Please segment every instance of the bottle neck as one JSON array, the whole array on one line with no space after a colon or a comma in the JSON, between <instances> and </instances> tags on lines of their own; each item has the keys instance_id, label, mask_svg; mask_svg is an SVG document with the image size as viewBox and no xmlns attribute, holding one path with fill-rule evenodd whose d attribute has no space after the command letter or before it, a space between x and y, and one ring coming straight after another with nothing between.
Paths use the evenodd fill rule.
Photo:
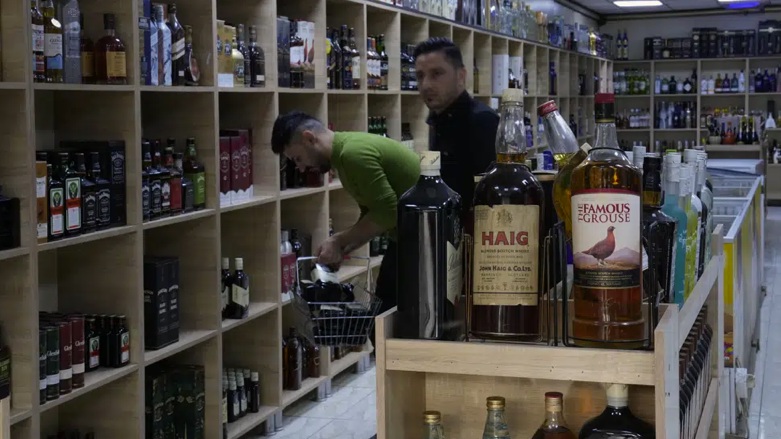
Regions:
<instances>
[{"instance_id":1,"label":"bottle neck","mask_svg":"<svg viewBox=\"0 0 781 439\"><path fill-rule=\"evenodd\" d=\"M422 176L431 177L439 177L441 174L439 169L421 169L420 175Z\"/></svg>"},{"instance_id":2,"label":"bottle neck","mask_svg":"<svg viewBox=\"0 0 781 439\"><path fill-rule=\"evenodd\" d=\"M550 428L561 426L565 424L563 413L561 409L553 410L547 409L546 411L545 420L543 426Z\"/></svg>"},{"instance_id":3,"label":"bottle neck","mask_svg":"<svg viewBox=\"0 0 781 439\"><path fill-rule=\"evenodd\" d=\"M604 119L597 121L596 126L595 141L594 148L602 148L619 149L618 139L617 138L616 127L614 119L608 120Z\"/></svg>"},{"instance_id":4,"label":"bottle neck","mask_svg":"<svg viewBox=\"0 0 781 439\"><path fill-rule=\"evenodd\" d=\"M500 122L496 138L497 163L515 163L524 164L527 151L526 136L524 124L524 114L522 102L506 102L500 108Z\"/></svg>"}]
</instances>

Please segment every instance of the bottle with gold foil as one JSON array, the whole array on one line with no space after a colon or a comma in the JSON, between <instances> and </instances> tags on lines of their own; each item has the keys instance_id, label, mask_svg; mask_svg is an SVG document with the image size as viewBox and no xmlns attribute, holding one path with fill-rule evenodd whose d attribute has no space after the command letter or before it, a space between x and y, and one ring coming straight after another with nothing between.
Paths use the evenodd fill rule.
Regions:
<instances>
[{"instance_id":1,"label":"bottle with gold foil","mask_svg":"<svg viewBox=\"0 0 781 439\"><path fill-rule=\"evenodd\" d=\"M240 88L245 87L245 63L244 56L240 50L237 42L236 27L231 27L231 52L233 79L233 87Z\"/></svg>"},{"instance_id":2,"label":"bottle with gold foil","mask_svg":"<svg viewBox=\"0 0 781 439\"><path fill-rule=\"evenodd\" d=\"M441 413L437 411L427 411L423 413L424 425L422 439L445 439L444 430L441 420Z\"/></svg>"},{"instance_id":3,"label":"bottle with gold foil","mask_svg":"<svg viewBox=\"0 0 781 439\"><path fill-rule=\"evenodd\" d=\"M538 341L540 337L540 316L539 297L542 277L540 273L541 259L540 242L545 215L544 192L538 180L525 164L527 148L524 124L523 91L519 89L506 89L503 94L496 140L497 161L476 186L474 198L474 221L471 288L470 295L470 335L476 338L523 341Z\"/></svg>"},{"instance_id":4,"label":"bottle with gold foil","mask_svg":"<svg viewBox=\"0 0 781 439\"><path fill-rule=\"evenodd\" d=\"M532 439L576 439L575 434L567 427L563 412L563 395L559 392L547 392L545 395L545 420L532 437Z\"/></svg>"},{"instance_id":5,"label":"bottle with gold foil","mask_svg":"<svg viewBox=\"0 0 781 439\"><path fill-rule=\"evenodd\" d=\"M505 417L505 398L500 396L492 396L487 398L487 416L482 439L510 439L510 432Z\"/></svg>"}]
</instances>

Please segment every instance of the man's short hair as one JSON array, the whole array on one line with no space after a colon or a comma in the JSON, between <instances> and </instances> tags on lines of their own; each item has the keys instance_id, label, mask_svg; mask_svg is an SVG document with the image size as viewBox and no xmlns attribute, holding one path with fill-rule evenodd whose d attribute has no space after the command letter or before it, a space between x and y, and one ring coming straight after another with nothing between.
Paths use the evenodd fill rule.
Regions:
<instances>
[{"instance_id":1,"label":"man's short hair","mask_svg":"<svg viewBox=\"0 0 781 439\"><path fill-rule=\"evenodd\" d=\"M425 41L418 44L415 48L413 56L416 61L419 56L435 52L442 52L446 59L457 69L465 67L462 54L460 50L450 38L440 37L432 37Z\"/></svg>"},{"instance_id":2,"label":"man's short hair","mask_svg":"<svg viewBox=\"0 0 781 439\"><path fill-rule=\"evenodd\" d=\"M318 132L323 129L322 123L311 115L300 111L292 111L286 114L278 116L273 126L271 139L272 151L276 154L281 154L294 138L303 131L308 129Z\"/></svg>"}]
</instances>

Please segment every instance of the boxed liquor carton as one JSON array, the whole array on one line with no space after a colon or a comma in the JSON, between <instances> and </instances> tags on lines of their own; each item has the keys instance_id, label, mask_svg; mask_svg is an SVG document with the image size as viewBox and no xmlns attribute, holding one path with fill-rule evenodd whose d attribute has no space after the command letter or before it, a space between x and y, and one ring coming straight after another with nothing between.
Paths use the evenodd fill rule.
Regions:
<instances>
[{"instance_id":1,"label":"boxed liquor carton","mask_svg":"<svg viewBox=\"0 0 781 439\"><path fill-rule=\"evenodd\" d=\"M151 367L145 378L145 409L146 437L155 439L167 437L164 431L165 395L165 375Z\"/></svg>"},{"instance_id":2,"label":"boxed liquor carton","mask_svg":"<svg viewBox=\"0 0 781 439\"><path fill-rule=\"evenodd\" d=\"M40 243L47 242L48 236L48 213L47 190L48 181L47 164L45 161L36 161L35 170L36 168L36 197L37 219L37 226L36 230L37 234L37 241Z\"/></svg>"},{"instance_id":3,"label":"boxed liquor carton","mask_svg":"<svg viewBox=\"0 0 781 439\"><path fill-rule=\"evenodd\" d=\"M150 40L151 0L139 0L137 4L138 5L139 49L140 83L144 85L152 85L151 80L151 75L150 66L152 43ZM157 40L156 35L154 35L155 45Z\"/></svg>"},{"instance_id":4,"label":"boxed liquor carton","mask_svg":"<svg viewBox=\"0 0 781 439\"><path fill-rule=\"evenodd\" d=\"M205 374L203 366L179 366L172 370L169 376L174 383L174 388L177 389L176 400L173 414L175 437L183 439L204 439L205 431L205 413L204 409L205 387Z\"/></svg>"},{"instance_id":5,"label":"boxed liquor carton","mask_svg":"<svg viewBox=\"0 0 781 439\"><path fill-rule=\"evenodd\" d=\"M281 16L277 18L277 35L278 77L278 87L290 87L290 33L291 25L290 21L287 17Z\"/></svg>"},{"instance_id":6,"label":"boxed liquor carton","mask_svg":"<svg viewBox=\"0 0 781 439\"><path fill-rule=\"evenodd\" d=\"M179 341L180 317L179 299L180 269L178 258L167 258L166 267L168 282L168 299L167 308L169 320L168 321L168 330L165 338L168 345Z\"/></svg>"},{"instance_id":7,"label":"boxed liquor carton","mask_svg":"<svg viewBox=\"0 0 781 439\"><path fill-rule=\"evenodd\" d=\"M231 188L232 178L232 161L230 143L230 137L221 133L219 140L220 177L220 206L230 205L232 202L232 192Z\"/></svg>"},{"instance_id":8,"label":"boxed liquor carton","mask_svg":"<svg viewBox=\"0 0 781 439\"><path fill-rule=\"evenodd\" d=\"M168 344L169 312L169 302L168 289L170 284L169 273L166 268L167 260L163 258L144 257L144 303L145 337L145 349L150 350L160 349Z\"/></svg>"},{"instance_id":9,"label":"boxed liquor carton","mask_svg":"<svg viewBox=\"0 0 781 439\"><path fill-rule=\"evenodd\" d=\"M254 196L253 167L252 144L252 134L251 130L243 129L229 129L220 131L220 136L225 136L230 138L231 171L231 199L233 203L249 200Z\"/></svg>"}]
</instances>

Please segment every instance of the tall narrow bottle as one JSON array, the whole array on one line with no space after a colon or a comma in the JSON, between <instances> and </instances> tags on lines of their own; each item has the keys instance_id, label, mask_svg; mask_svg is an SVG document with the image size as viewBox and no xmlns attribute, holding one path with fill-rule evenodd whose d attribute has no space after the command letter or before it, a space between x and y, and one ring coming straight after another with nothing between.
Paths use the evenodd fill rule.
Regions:
<instances>
[{"instance_id":1,"label":"tall narrow bottle","mask_svg":"<svg viewBox=\"0 0 781 439\"><path fill-rule=\"evenodd\" d=\"M618 439L622 438L641 439L655 439L655 431L653 426L638 418L632 413L628 406L629 400L628 386L624 384L608 384L607 389L607 406L600 415L587 421L580 430L579 439Z\"/></svg>"},{"instance_id":2,"label":"tall narrow bottle","mask_svg":"<svg viewBox=\"0 0 781 439\"><path fill-rule=\"evenodd\" d=\"M75 153L76 171L80 178L81 182L81 194L82 198L81 203L82 233L88 233L93 232L97 229L98 201L97 186L91 179L87 178L87 171L85 157L83 153Z\"/></svg>"},{"instance_id":3,"label":"tall narrow bottle","mask_svg":"<svg viewBox=\"0 0 781 439\"><path fill-rule=\"evenodd\" d=\"M702 201L695 195L695 186L697 178L697 165L695 157L694 161L687 161L688 184L686 185L687 192L686 196L688 197L691 210L697 215L697 228L695 237L694 252L694 267L692 289L701 274L701 269L703 265L701 251L704 251L704 245L702 241L704 238L704 232L706 213L703 209Z\"/></svg>"},{"instance_id":4,"label":"tall narrow bottle","mask_svg":"<svg viewBox=\"0 0 781 439\"><path fill-rule=\"evenodd\" d=\"M698 152L698 181L696 186L698 195L708 210L709 214L706 220L705 233L706 231L704 256L705 266L711 260L711 234L714 228L713 223L713 195L711 189L706 185L707 175L707 152Z\"/></svg>"},{"instance_id":5,"label":"tall narrow bottle","mask_svg":"<svg viewBox=\"0 0 781 439\"><path fill-rule=\"evenodd\" d=\"M63 68L64 82L74 84L81 84L82 80L81 55L81 45L80 12L78 0L67 0L61 2L59 6L59 12L63 35L63 45L64 63Z\"/></svg>"},{"instance_id":6,"label":"tall narrow bottle","mask_svg":"<svg viewBox=\"0 0 781 439\"><path fill-rule=\"evenodd\" d=\"M424 425L422 439L445 439L444 430L441 420L441 413L437 411L427 411L423 413Z\"/></svg>"},{"instance_id":7,"label":"tall narrow bottle","mask_svg":"<svg viewBox=\"0 0 781 439\"><path fill-rule=\"evenodd\" d=\"M710 244L708 222L710 214L710 210L701 198L701 174L706 170L700 169L701 159L698 151L693 149L688 149L684 151L684 161L692 166L692 173L694 174L691 199L693 208L697 210L700 216L700 226L698 235L697 254L697 279L703 274L706 263L706 247Z\"/></svg>"},{"instance_id":8,"label":"tall narrow bottle","mask_svg":"<svg viewBox=\"0 0 781 439\"><path fill-rule=\"evenodd\" d=\"M657 153L647 154L644 160L643 183L643 235L648 243L648 251L652 256L656 279L661 296L656 303L674 303L674 259L677 239L676 235L677 221L662 211L663 198L662 183L662 160ZM646 284L646 290L648 295L648 288L657 288L656 284L651 286Z\"/></svg>"},{"instance_id":9,"label":"tall narrow bottle","mask_svg":"<svg viewBox=\"0 0 781 439\"><path fill-rule=\"evenodd\" d=\"M244 271L244 267L243 258L235 258L235 272L232 277L231 299L231 303L233 306L232 315L231 317L235 319L242 319L247 317L250 303L250 282L249 277Z\"/></svg>"},{"instance_id":10,"label":"tall narrow bottle","mask_svg":"<svg viewBox=\"0 0 781 439\"><path fill-rule=\"evenodd\" d=\"M156 3L154 12L156 24L158 31L158 71L159 85L164 85L168 86L172 85L172 67L171 63L172 57L172 37L171 30L164 21L165 5Z\"/></svg>"},{"instance_id":11,"label":"tall narrow bottle","mask_svg":"<svg viewBox=\"0 0 781 439\"><path fill-rule=\"evenodd\" d=\"M460 219L462 206L460 195L447 186L440 176L440 152L428 151L421 154L421 175L417 183L398 199L398 250L407 256L400 259L397 273L398 291L398 311L406 323L400 334L401 338L432 339L455 338L458 334L453 334L460 325L455 318L455 308L462 289L462 241L463 231Z\"/></svg>"},{"instance_id":12,"label":"tall narrow bottle","mask_svg":"<svg viewBox=\"0 0 781 439\"><path fill-rule=\"evenodd\" d=\"M265 87L265 55L262 47L257 44L257 28L253 24L250 28L249 46L248 50L250 59L250 68L249 73L245 71L245 75L250 74L250 87Z\"/></svg>"},{"instance_id":13,"label":"tall narrow bottle","mask_svg":"<svg viewBox=\"0 0 781 439\"><path fill-rule=\"evenodd\" d=\"M48 241L53 241L63 237L65 229L65 202L64 185L59 175L59 172L54 172L52 164L47 164L47 171L48 181L47 188L49 225L48 223Z\"/></svg>"},{"instance_id":14,"label":"tall narrow bottle","mask_svg":"<svg viewBox=\"0 0 781 439\"><path fill-rule=\"evenodd\" d=\"M185 62L185 85L191 86L195 86L199 85L200 75L200 71L197 58L193 51L193 42L192 27L188 25L184 25L185 33L185 56L184 54Z\"/></svg>"},{"instance_id":15,"label":"tall narrow bottle","mask_svg":"<svg viewBox=\"0 0 781 439\"><path fill-rule=\"evenodd\" d=\"M487 398L486 402L487 410L487 416L482 439L510 439L510 432L505 417L505 398L500 396L492 396Z\"/></svg>"},{"instance_id":16,"label":"tall narrow bottle","mask_svg":"<svg viewBox=\"0 0 781 439\"><path fill-rule=\"evenodd\" d=\"M172 85L185 85L185 73L187 66L187 60L185 56L185 31L177 19L177 7L175 3L168 4L168 21L167 25L170 31L171 37L171 79Z\"/></svg>"},{"instance_id":17,"label":"tall narrow bottle","mask_svg":"<svg viewBox=\"0 0 781 439\"><path fill-rule=\"evenodd\" d=\"M104 16L104 25L105 35L95 43L95 70L96 80L99 84L122 85L127 84L127 75L126 52L125 46L121 39L116 36L116 19L114 14L106 13Z\"/></svg>"},{"instance_id":18,"label":"tall narrow bottle","mask_svg":"<svg viewBox=\"0 0 781 439\"><path fill-rule=\"evenodd\" d=\"M197 152L194 138L191 137L186 139L186 157L183 168L184 176L192 182L194 195L192 205L195 210L204 209L206 201L206 181L204 165L197 160Z\"/></svg>"},{"instance_id":19,"label":"tall narrow bottle","mask_svg":"<svg viewBox=\"0 0 781 439\"><path fill-rule=\"evenodd\" d=\"M532 439L575 439L575 435L566 424L563 413L563 394L559 392L547 392L545 395L545 420L532 437Z\"/></svg>"},{"instance_id":20,"label":"tall narrow bottle","mask_svg":"<svg viewBox=\"0 0 781 439\"><path fill-rule=\"evenodd\" d=\"M97 192L97 230L109 228L111 220L111 205L110 182L103 177L100 161L100 153L94 151L90 153L91 170L87 176L95 183Z\"/></svg>"},{"instance_id":21,"label":"tall narrow bottle","mask_svg":"<svg viewBox=\"0 0 781 439\"><path fill-rule=\"evenodd\" d=\"M221 267L221 291L220 295L221 299L221 314L223 319L230 318L229 311L231 307L230 294L233 282L230 270L230 261L228 257L223 257Z\"/></svg>"},{"instance_id":22,"label":"tall narrow bottle","mask_svg":"<svg viewBox=\"0 0 781 439\"><path fill-rule=\"evenodd\" d=\"M44 52L45 49L44 16L38 6L38 0L31 0L31 20L32 42L32 53L33 57L32 62L33 78L34 82L46 82L46 64Z\"/></svg>"},{"instance_id":23,"label":"tall narrow bottle","mask_svg":"<svg viewBox=\"0 0 781 439\"><path fill-rule=\"evenodd\" d=\"M686 262L685 288L684 293L684 300L688 298L696 282L697 251L697 238L699 230L699 219L697 214L692 206L691 197L691 179L690 166L686 164L681 164L681 173L678 198L679 206L683 209L687 216ZM679 158L680 154L676 153Z\"/></svg>"},{"instance_id":24,"label":"tall narrow bottle","mask_svg":"<svg viewBox=\"0 0 781 439\"><path fill-rule=\"evenodd\" d=\"M642 309L643 298L642 285L642 248L641 244L642 216L641 198L642 192L641 173L627 158L618 145L615 123L614 94L600 93L595 96L596 133L594 146L585 160L572 171L572 199L571 204L573 231L572 246L574 269L573 291L574 303L572 334L575 343L581 346L613 348L635 348L645 345L645 327Z\"/></svg>"},{"instance_id":25,"label":"tall narrow bottle","mask_svg":"<svg viewBox=\"0 0 781 439\"><path fill-rule=\"evenodd\" d=\"M41 6L44 22L44 49L45 71L45 80L49 83L63 83L63 66L64 62L63 45L63 32L61 24L57 19L53 0L45 0Z\"/></svg>"},{"instance_id":26,"label":"tall narrow bottle","mask_svg":"<svg viewBox=\"0 0 781 439\"><path fill-rule=\"evenodd\" d=\"M71 167L69 153L60 153L60 178L63 182L65 191L65 236L72 236L80 234L82 230L82 224L81 205L82 201L81 192L81 179L77 172Z\"/></svg>"},{"instance_id":27,"label":"tall narrow bottle","mask_svg":"<svg viewBox=\"0 0 781 439\"><path fill-rule=\"evenodd\" d=\"M684 302L685 293L686 261L686 254L688 230L688 217L682 208L678 204L680 180L680 155L674 154L668 154L664 156L665 198L662 211L669 216L676 220L677 225L676 232L676 238L673 273L673 302L681 306Z\"/></svg>"},{"instance_id":28,"label":"tall narrow bottle","mask_svg":"<svg viewBox=\"0 0 781 439\"><path fill-rule=\"evenodd\" d=\"M501 116L496 138L497 161L476 186L474 200L474 240L473 249L470 333L478 338L534 341L540 339L539 295L541 288L540 266L541 262L540 241L544 219L544 194L540 183L525 164L527 149L524 125L523 91L519 89L506 89L502 95Z\"/></svg>"}]
</instances>

